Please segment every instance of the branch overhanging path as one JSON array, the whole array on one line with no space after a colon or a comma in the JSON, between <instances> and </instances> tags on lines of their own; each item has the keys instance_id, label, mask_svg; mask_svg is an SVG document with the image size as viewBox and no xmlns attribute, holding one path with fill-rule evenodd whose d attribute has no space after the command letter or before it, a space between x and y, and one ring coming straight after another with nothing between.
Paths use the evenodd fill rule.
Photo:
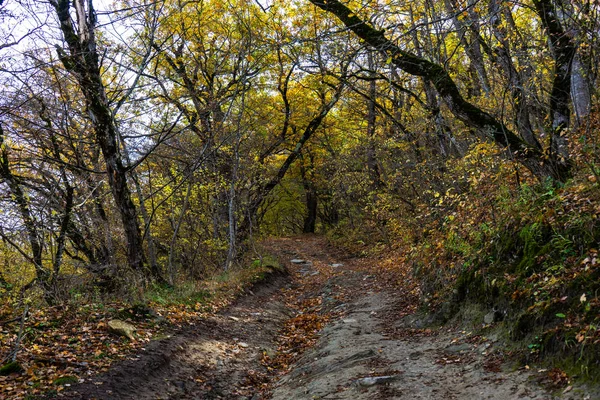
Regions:
<instances>
[{"instance_id":1,"label":"branch overhanging path","mask_svg":"<svg viewBox=\"0 0 600 400\"><path fill-rule=\"evenodd\" d=\"M509 152L511 156L522 164L539 178L551 177L558 180L564 180L566 172L544 161L544 156L541 151L529 145L503 123L480 108L464 99L454 81L447 71L441 66L402 49L387 38L384 31L378 30L364 21L351 9L337 0L308 0L313 4L323 10L335 16L349 29L368 44L385 55L391 63L406 73L420 77L432 84L454 116L467 125L478 130Z\"/></svg>"}]
</instances>

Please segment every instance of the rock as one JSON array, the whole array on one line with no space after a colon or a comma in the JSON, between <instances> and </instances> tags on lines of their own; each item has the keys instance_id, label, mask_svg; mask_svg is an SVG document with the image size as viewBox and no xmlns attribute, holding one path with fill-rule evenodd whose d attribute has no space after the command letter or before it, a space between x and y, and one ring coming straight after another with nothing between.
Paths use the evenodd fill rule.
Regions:
<instances>
[{"instance_id":1,"label":"rock","mask_svg":"<svg viewBox=\"0 0 600 400\"><path fill-rule=\"evenodd\" d=\"M234 316L229 316L230 319L234 321L238 322L240 319Z\"/></svg>"},{"instance_id":2,"label":"rock","mask_svg":"<svg viewBox=\"0 0 600 400\"><path fill-rule=\"evenodd\" d=\"M447 347L445 350L449 353L461 353L470 351L473 349L473 345L472 345L468 343L464 343L462 344L452 345Z\"/></svg>"},{"instance_id":3,"label":"rock","mask_svg":"<svg viewBox=\"0 0 600 400\"><path fill-rule=\"evenodd\" d=\"M248 348L249 346L250 345L244 342L239 342L238 345L243 348Z\"/></svg>"},{"instance_id":4,"label":"rock","mask_svg":"<svg viewBox=\"0 0 600 400\"><path fill-rule=\"evenodd\" d=\"M367 377L359 379L355 382L360 386L365 387L370 387L379 384L388 383L398 379L398 375L392 375L388 376Z\"/></svg>"},{"instance_id":5,"label":"rock","mask_svg":"<svg viewBox=\"0 0 600 400\"><path fill-rule=\"evenodd\" d=\"M354 319L348 318L350 319L342 319L343 323L348 324L356 323L359 322L355 319Z\"/></svg>"},{"instance_id":6,"label":"rock","mask_svg":"<svg viewBox=\"0 0 600 400\"><path fill-rule=\"evenodd\" d=\"M137 330L135 326L124 321L115 319L108 321L108 326L110 331L118 335L125 336L131 340L135 340L134 333Z\"/></svg>"},{"instance_id":7,"label":"rock","mask_svg":"<svg viewBox=\"0 0 600 400\"><path fill-rule=\"evenodd\" d=\"M333 263L335 264L331 264L329 265L333 268L338 268L344 266L344 264L340 263Z\"/></svg>"},{"instance_id":8,"label":"rock","mask_svg":"<svg viewBox=\"0 0 600 400\"><path fill-rule=\"evenodd\" d=\"M267 347L263 347L261 350L262 354L263 354L272 359L273 357L274 359L277 355L277 350L276 352L273 348Z\"/></svg>"},{"instance_id":9,"label":"rock","mask_svg":"<svg viewBox=\"0 0 600 400\"><path fill-rule=\"evenodd\" d=\"M484 323L489 325L490 324L501 321L505 318L502 312L496 308L494 308L494 309L484 316Z\"/></svg>"},{"instance_id":10,"label":"rock","mask_svg":"<svg viewBox=\"0 0 600 400\"><path fill-rule=\"evenodd\" d=\"M164 317L160 316L157 312L147 305L145 304L136 304L128 308L121 310L117 316L123 319L129 319L135 321L146 321L155 320L161 322L165 321Z\"/></svg>"},{"instance_id":11,"label":"rock","mask_svg":"<svg viewBox=\"0 0 600 400\"><path fill-rule=\"evenodd\" d=\"M353 363L357 361L362 361L370 359L376 356L377 356L377 354L374 350L370 349L368 350L367 350L356 353L342 361L342 363Z\"/></svg>"},{"instance_id":12,"label":"rock","mask_svg":"<svg viewBox=\"0 0 600 400\"><path fill-rule=\"evenodd\" d=\"M294 259L290 260L291 263L296 264L305 264L306 262L305 260L301 259Z\"/></svg>"}]
</instances>

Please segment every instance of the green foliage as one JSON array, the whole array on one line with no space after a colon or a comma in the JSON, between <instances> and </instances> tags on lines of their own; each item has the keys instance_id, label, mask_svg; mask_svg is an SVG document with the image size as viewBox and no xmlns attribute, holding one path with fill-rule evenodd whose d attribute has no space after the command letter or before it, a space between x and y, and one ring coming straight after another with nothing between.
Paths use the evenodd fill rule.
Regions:
<instances>
[{"instance_id":1,"label":"green foliage","mask_svg":"<svg viewBox=\"0 0 600 400\"><path fill-rule=\"evenodd\" d=\"M600 224L594 204L600 196L600 191L594 186L575 180L561 187L556 187L547 183L523 185L515 191L508 186L499 187L490 209L477 213L479 224L470 224L469 217L477 207L466 205L455 208L456 218L444 221L444 233L435 232L411 254L421 260L431 257L447 266L442 271L430 260L418 272L424 283L428 298L438 300L438 310L458 310L463 301L473 301L487 306L500 305L509 317L503 324L515 340L532 340L525 346L538 356L549 357L558 352L580 354L574 363L585 367L588 372L593 365L593 355L599 351L595 327L600 324L600 301L596 294L600 287L598 280L600 273L597 245L600 240ZM453 307L442 306L443 300L449 298Z\"/></svg>"},{"instance_id":2,"label":"green foliage","mask_svg":"<svg viewBox=\"0 0 600 400\"><path fill-rule=\"evenodd\" d=\"M186 282L176 287L163 284L153 284L149 290L145 292L145 298L150 302L154 302L161 305L172 305L179 304L194 305L198 303L202 304L209 300L213 295L211 292L204 288L199 287L198 284L191 282Z\"/></svg>"},{"instance_id":3,"label":"green foliage","mask_svg":"<svg viewBox=\"0 0 600 400\"><path fill-rule=\"evenodd\" d=\"M12 373L19 373L23 371L23 369L20 364L16 361L11 361L13 362L9 362L1 367L0 368L0 376L10 375Z\"/></svg>"},{"instance_id":4,"label":"green foliage","mask_svg":"<svg viewBox=\"0 0 600 400\"><path fill-rule=\"evenodd\" d=\"M260 270L266 268L275 270L280 272L284 272L284 268L279 262L276 258L270 255L266 255L258 259L252 260L251 268L256 270Z\"/></svg>"},{"instance_id":5,"label":"green foliage","mask_svg":"<svg viewBox=\"0 0 600 400\"><path fill-rule=\"evenodd\" d=\"M303 219L306 212L306 207L302 199L304 195L304 191L301 184L293 180L287 180L274 189L272 194L263 207L264 211L264 215L261 221L261 231L266 235L288 235L302 233Z\"/></svg>"},{"instance_id":6,"label":"green foliage","mask_svg":"<svg viewBox=\"0 0 600 400\"><path fill-rule=\"evenodd\" d=\"M450 231L447 236L445 242L446 250L451 254L455 254L461 256L467 256L471 254L473 250L471 244L466 240L462 238L459 234L454 231Z\"/></svg>"},{"instance_id":7,"label":"green foliage","mask_svg":"<svg viewBox=\"0 0 600 400\"><path fill-rule=\"evenodd\" d=\"M61 386L74 384L78 382L78 378L75 376L70 376L66 376L60 377L55 380L54 380L53 384L57 386Z\"/></svg>"}]
</instances>

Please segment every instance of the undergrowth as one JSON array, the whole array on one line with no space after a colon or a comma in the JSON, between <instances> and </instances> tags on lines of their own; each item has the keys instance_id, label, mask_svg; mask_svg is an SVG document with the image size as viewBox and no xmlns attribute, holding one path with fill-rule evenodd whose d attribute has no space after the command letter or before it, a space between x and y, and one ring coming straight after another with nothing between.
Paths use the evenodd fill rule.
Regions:
<instances>
[{"instance_id":1,"label":"undergrowth","mask_svg":"<svg viewBox=\"0 0 600 400\"><path fill-rule=\"evenodd\" d=\"M328 238L337 245L363 255L368 251L395 255L397 265L409 264L420 284L420 298L423 311L435 314L441 322L448 321L465 307L476 304L483 310L496 310L496 323L529 360L534 359L565 370L571 374L591 379L600 376L600 229L600 159L596 150L600 128L600 112L594 112L588 123L572 135L573 177L564 184L537 181L523 168L503 157L496 148L486 143L474 145L463 158L448 161L445 173L453 182L444 187L425 189L419 198L413 200L416 213L399 212L384 216L386 234L382 235L367 223L391 207L375 206L360 229L331 231ZM374 244L383 242L394 251ZM483 314L479 317L479 326L484 325Z\"/></svg>"},{"instance_id":2,"label":"undergrowth","mask_svg":"<svg viewBox=\"0 0 600 400\"><path fill-rule=\"evenodd\" d=\"M154 285L124 295L118 292L111 295L94 291L87 281L83 286L75 285L84 281L74 279L69 287L64 287L65 296L59 305L50 307L42 303L43 298L30 291L26 298L10 297L14 292L3 293L5 302L0 303L0 398L22 398L28 396L38 396L51 390L58 393L71 384L90 377L93 373L107 370L111 363L141 349L152 339L162 337L165 333L192 324L200 318L211 315L229 304L237 296L258 283L283 272L282 268L271 256L255 260L246 260L243 265L198 281L181 281L172 286ZM107 322L112 319L119 319L128 321L136 326L135 340L111 334ZM22 335L17 349L17 340L21 326L22 313L25 308L29 311L22 327ZM16 347L17 353L15 362L9 356Z\"/></svg>"},{"instance_id":3,"label":"undergrowth","mask_svg":"<svg viewBox=\"0 0 600 400\"><path fill-rule=\"evenodd\" d=\"M600 238L600 190L594 176L585 169L578 169L573 179L562 186L529 181L517 183L508 173L499 169L500 179L480 181L464 194L444 198L450 215L441 222L432 220L418 244L410 247L410 259L420 280L425 308L438 313L442 320L449 320L465 303L474 302L496 310L510 338L523 345L530 356L561 367L577 375L592 378L600 371L600 298L600 257L598 253Z\"/></svg>"}]
</instances>

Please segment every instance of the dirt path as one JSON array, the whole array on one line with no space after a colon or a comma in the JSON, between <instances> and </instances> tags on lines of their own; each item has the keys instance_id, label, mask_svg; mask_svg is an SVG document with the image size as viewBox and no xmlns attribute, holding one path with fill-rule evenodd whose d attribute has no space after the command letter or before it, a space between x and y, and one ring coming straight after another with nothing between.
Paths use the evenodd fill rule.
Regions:
<instances>
[{"instance_id":1,"label":"dirt path","mask_svg":"<svg viewBox=\"0 0 600 400\"><path fill-rule=\"evenodd\" d=\"M312 399L499 399L600 399L597 392L591 394L580 388L561 388L552 393L537 382L546 375L532 367L528 370L511 367L504 362L503 346L498 339L480 337L456 328L446 328L438 331L411 328L410 318L401 319L410 305L404 300L406 295L398 291L397 287L391 290L384 277L375 276L377 269L372 260L344 259L343 255L329 251L321 238L283 239L278 242L279 252L308 262L291 267L307 292L303 295L321 297L324 312L332 312L334 316L330 322L321 332L317 343L297 360L285 375L274 384L270 395L275 400Z\"/></svg>"},{"instance_id":2,"label":"dirt path","mask_svg":"<svg viewBox=\"0 0 600 400\"><path fill-rule=\"evenodd\" d=\"M531 382L532 375L521 371L499 373L500 367L485 363L494 359L494 342L472 343L465 334L444 332L436 335L416 334L406 337L394 337L386 334L384 319L390 317L387 312L392 305L389 294L367 291L364 296L348 305L347 314L324 329L317 345L303 355L286 376L279 381L273 393L273 399L508 399L550 399L550 394Z\"/></svg>"},{"instance_id":3,"label":"dirt path","mask_svg":"<svg viewBox=\"0 0 600 400\"><path fill-rule=\"evenodd\" d=\"M533 368L512 370L504 364L501 343L456 329L437 331L414 329L401 318L410 307L405 300L409 296L390 289L385 280L373 273L376 263L372 260L347 259L327 246L321 237L304 237L271 241L268 247L290 270L290 277L275 277L215 317L201 322L185 331L152 343L143 353L85 384L75 387L62 398L93 399L234 399L255 400L271 398L276 400L309 399L551 399L556 397L537 383L538 373ZM307 349L301 339L294 348L283 344L282 336L290 334L290 322L313 315L327 322ZM568 390L563 399L591 399L600 398L577 388ZM269 369L263 363L265 354L273 360L291 360L280 371Z\"/></svg>"},{"instance_id":4,"label":"dirt path","mask_svg":"<svg viewBox=\"0 0 600 400\"><path fill-rule=\"evenodd\" d=\"M129 360L113 366L107 373L95 377L88 382L74 387L66 393L60 394L60 398L79 399L129 399L133 400L158 399L250 399L260 386L268 380L265 368L260 364L264 353L274 353L273 341L282 323L291 316L282 301L280 289L289 285L289 278L276 273L267 282L260 285L219 314L187 328L183 331L153 342L141 353Z\"/></svg>"}]
</instances>

